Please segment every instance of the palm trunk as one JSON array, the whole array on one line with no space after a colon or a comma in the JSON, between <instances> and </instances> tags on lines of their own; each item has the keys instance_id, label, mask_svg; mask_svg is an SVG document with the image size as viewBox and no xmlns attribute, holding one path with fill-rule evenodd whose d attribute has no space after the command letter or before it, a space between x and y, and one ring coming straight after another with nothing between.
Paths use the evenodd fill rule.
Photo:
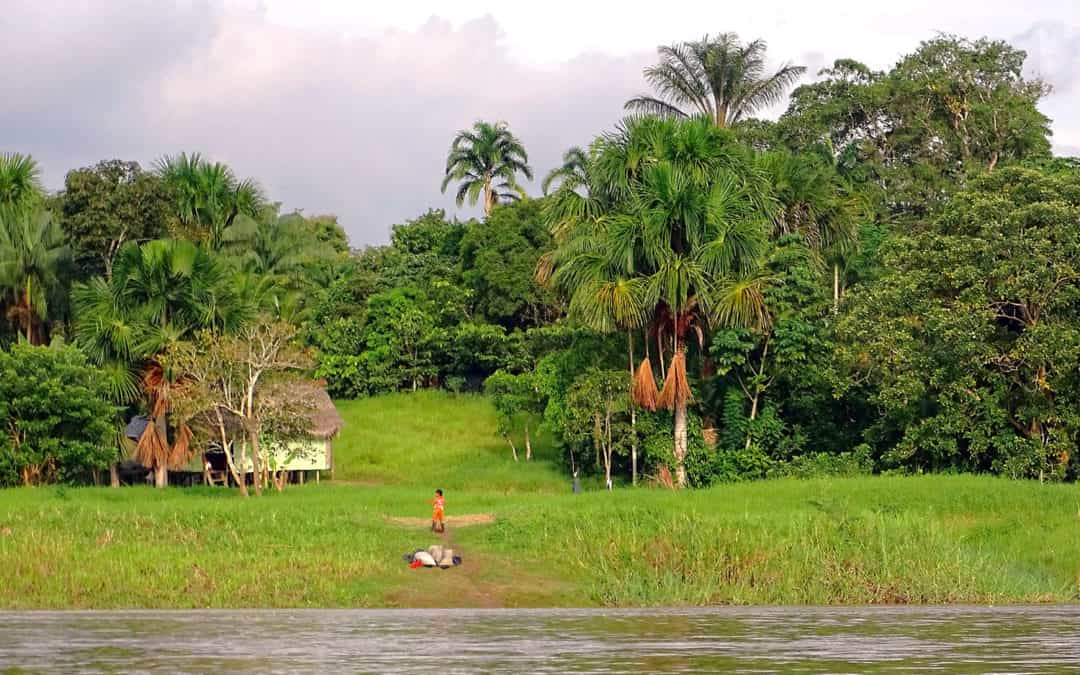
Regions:
<instances>
[{"instance_id":1,"label":"palm trunk","mask_svg":"<svg viewBox=\"0 0 1080 675\"><path fill-rule=\"evenodd\" d=\"M662 326L657 328L657 337L658 359L661 369L661 380L666 379L665 359L662 335Z\"/></svg>"},{"instance_id":2,"label":"palm trunk","mask_svg":"<svg viewBox=\"0 0 1080 675\"><path fill-rule=\"evenodd\" d=\"M117 462L112 462L109 467L110 475L110 487L115 488L120 488L120 482Z\"/></svg>"},{"instance_id":3,"label":"palm trunk","mask_svg":"<svg viewBox=\"0 0 1080 675\"><path fill-rule=\"evenodd\" d=\"M631 396L630 401L631 429L631 455L632 485L636 485L637 479L637 447L636 424L636 407L633 402L634 363L632 333L628 327L628 346L630 385Z\"/></svg>"},{"instance_id":4,"label":"palm trunk","mask_svg":"<svg viewBox=\"0 0 1080 675\"><path fill-rule=\"evenodd\" d=\"M167 456L159 458L157 464L154 468L154 482L156 488L164 488L168 486L168 468L167 464L168 460ZM169 447L167 431L167 421L164 414L159 417L154 419L155 431L158 434L160 442L160 447L166 449L167 453Z\"/></svg>"},{"instance_id":5,"label":"palm trunk","mask_svg":"<svg viewBox=\"0 0 1080 675\"><path fill-rule=\"evenodd\" d=\"M527 420L525 424L524 434L526 453L526 461L531 461L532 457L532 451L531 440L529 430L529 425Z\"/></svg>"},{"instance_id":6,"label":"palm trunk","mask_svg":"<svg viewBox=\"0 0 1080 675\"><path fill-rule=\"evenodd\" d=\"M26 309L25 312L25 333L27 344L33 344L31 331L32 329L31 292L31 277L27 276L25 287L25 295L24 300Z\"/></svg>"},{"instance_id":7,"label":"palm trunk","mask_svg":"<svg viewBox=\"0 0 1080 675\"><path fill-rule=\"evenodd\" d=\"M683 400L676 394L674 404L674 453L676 464L676 487L685 488L687 484L685 461L688 445L687 408L687 402ZM675 367L674 355L678 354L679 347L677 318L673 313L673 333L672 337L673 347L673 360L672 367Z\"/></svg>"},{"instance_id":8,"label":"palm trunk","mask_svg":"<svg viewBox=\"0 0 1080 675\"><path fill-rule=\"evenodd\" d=\"M493 206L493 191L491 183L491 177L487 176L486 175L484 185L484 212L485 218L490 216Z\"/></svg>"},{"instance_id":9,"label":"palm trunk","mask_svg":"<svg viewBox=\"0 0 1080 675\"><path fill-rule=\"evenodd\" d=\"M677 402L674 413L674 453L676 464L675 470L676 486L680 488L685 488L687 484L687 478L685 464L685 459L687 454L688 440L687 415L687 402Z\"/></svg>"},{"instance_id":10,"label":"palm trunk","mask_svg":"<svg viewBox=\"0 0 1080 675\"><path fill-rule=\"evenodd\" d=\"M839 272L839 262L834 262L833 277L833 313L838 314L840 295Z\"/></svg>"}]
</instances>

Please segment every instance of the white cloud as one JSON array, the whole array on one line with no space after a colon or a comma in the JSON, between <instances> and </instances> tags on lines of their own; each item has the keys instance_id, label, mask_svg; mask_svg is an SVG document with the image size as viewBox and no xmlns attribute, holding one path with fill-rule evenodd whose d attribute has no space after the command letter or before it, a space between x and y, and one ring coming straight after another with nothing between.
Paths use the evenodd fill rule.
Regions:
<instances>
[{"instance_id":1,"label":"white cloud","mask_svg":"<svg viewBox=\"0 0 1080 675\"><path fill-rule=\"evenodd\" d=\"M836 0L830 14L814 4L781 13L773 0L729 11L728 5L673 2L668 11L646 15L626 8L619 21L610 21L612 6L556 0L543 6L498 7L498 19L484 13L487 3L476 0L444 7L405 2L357 11L358 3L227 0L178 0L174 2L19 0L0 14L0 62L17 65L5 72L5 89L19 94L0 98L0 149L30 152L42 162L49 185L59 187L67 170L112 156L149 162L164 153L200 151L263 183L272 197L310 212L337 212L356 245L386 241L390 226L434 206L453 207L450 197L438 193L447 147L455 131L479 119L505 119L524 142L538 177L555 165L567 146L586 143L622 116L622 102L642 89L641 68L653 61L655 44L728 29L769 39L775 59L805 63L813 71L839 57L853 57L884 68L927 36L928 0L871 12L862 1ZM943 30L1001 35L1007 20L987 11L971 20L971 30L963 31L963 13L950 5L937 13ZM1075 108L1079 94L1062 88L1047 104L1050 115L1059 112L1055 140L1064 145L1080 145L1079 129L1065 113ZM1043 56L1027 44L1037 62L1052 64L1076 42L1075 33L1052 28L1027 31L1019 39L1038 45L1062 43ZM1069 66L1059 69L1067 76L1075 69L1075 49ZM450 20L427 18L434 7ZM1013 4L989 0L1002 13ZM700 14L674 11L694 6ZM1043 9L1054 1L1035 0Z\"/></svg>"}]
</instances>

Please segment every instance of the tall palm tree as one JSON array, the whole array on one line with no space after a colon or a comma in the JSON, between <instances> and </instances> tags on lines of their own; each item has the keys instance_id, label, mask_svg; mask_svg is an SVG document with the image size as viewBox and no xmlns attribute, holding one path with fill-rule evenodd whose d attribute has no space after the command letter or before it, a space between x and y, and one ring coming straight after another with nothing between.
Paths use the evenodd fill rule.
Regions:
<instances>
[{"instance_id":1,"label":"tall palm tree","mask_svg":"<svg viewBox=\"0 0 1080 675\"><path fill-rule=\"evenodd\" d=\"M225 242L227 230L238 216L256 217L266 201L258 184L250 179L239 180L228 166L221 163L211 163L196 153L189 155L182 153L177 156L166 156L156 161L156 170L174 192L176 197L177 216L184 225L193 228L195 237L206 242L211 250L219 250Z\"/></svg>"},{"instance_id":2,"label":"tall palm tree","mask_svg":"<svg viewBox=\"0 0 1080 675\"><path fill-rule=\"evenodd\" d=\"M644 70L645 79L656 92L655 96L644 94L631 99L625 105L625 109L646 114L681 117L697 114L707 116L717 127L726 127L748 117L758 110L781 101L785 93L805 71L805 67L785 64L771 74L766 68L766 43L761 38L742 45L735 33L725 33L711 38L707 35L700 40L658 47L659 63Z\"/></svg>"},{"instance_id":3,"label":"tall palm tree","mask_svg":"<svg viewBox=\"0 0 1080 675\"><path fill-rule=\"evenodd\" d=\"M24 214L37 205L43 197L44 193L40 180L40 171L34 159L30 156L17 153L2 153L0 157L0 211L5 211L16 216Z\"/></svg>"},{"instance_id":4,"label":"tall palm tree","mask_svg":"<svg viewBox=\"0 0 1080 675\"><path fill-rule=\"evenodd\" d=\"M510 131L506 122L491 123L478 120L471 130L460 130L453 141L448 154L445 173L441 188L444 193L451 181L460 182L455 201L460 208L467 198L470 205L475 205L482 195L485 217L501 201L514 201L525 195L524 190L517 182L518 173L532 181L533 176L526 151L520 142Z\"/></svg>"},{"instance_id":5,"label":"tall palm tree","mask_svg":"<svg viewBox=\"0 0 1080 675\"><path fill-rule=\"evenodd\" d=\"M21 335L29 344L39 344L43 335L35 329L35 324L47 318L49 295L60 286L59 268L71 257L66 235L50 213L39 207L23 212L14 208L0 208L0 287L11 294L12 301L7 314L20 328Z\"/></svg>"},{"instance_id":6,"label":"tall palm tree","mask_svg":"<svg viewBox=\"0 0 1080 675\"><path fill-rule=\"evenodd\" d=\"M822 261L832 266L834 312L838 311L840 299L840 268L843 261L858 247L858 221L862 208L853 188L837 173L831 153L820 156L813 154L795 154L781 150L762 154L759 164L769 180L779 203L774 219L774 234L780 236L790 233L801 234L807 245Z\"/></svg>"},{"instance_id":7,"label":"tall palm tree","mask_svg":"<svg viewBox=\"0 0 1080 675\"><path fill-rule=\"evenodd\" d=\"M177 375L164 369L157 358L172 344L199 329L235 331L251 318L249 308L238 302L227 277L205 250L189 241L155 240L140 246L134 242L126 243L118 253L111 279L98 277L73 288L76 339L92 360L103 367L116 403L132 403L141 397L145 400L151 421L138 443L137 456L140 462L154 470L156 486L163 487L167 484L167 470L187 460L183 433L170 446L166 418L169 408L170 391L177 383Z\"/></svg>"},{"instance_id":8,"label":"tall palm tree","mask_svg":"<svg viewBox=\"0 0 1080 675\"><path fill-rule=\"evenodd\" d=\"M605 205L598 215L563 223L551 261L551 280L569 294L571 311L595 327L647 325L652 333L671 335L673 356L657 403L674 411L674 453L677 484L686 485L685 458L688 446L687 407L692 397L686 371L687 335L696 334L703 349L705 330L714 325L762 326L769 321L761 293L762 278L757 274L774 206L767 184L757 170L751 155L704 119L685 121L643 118L629 121L594 145L595 157L589 161L590 198ZM646 396L637 401L649 408L653 402Z\"/></svg>"}]
</instances>

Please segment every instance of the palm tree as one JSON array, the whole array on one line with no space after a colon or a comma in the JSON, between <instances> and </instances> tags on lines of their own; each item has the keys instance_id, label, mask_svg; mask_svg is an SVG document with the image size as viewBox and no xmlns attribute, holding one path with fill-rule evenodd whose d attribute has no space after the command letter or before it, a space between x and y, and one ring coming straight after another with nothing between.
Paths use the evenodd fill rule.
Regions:
<instances>
[{"instance_id":1,"label":"palm tree","mask_svg":"<svg viewBox=\"0 0 1080 675\"><path fill-rule=\"evenodd\" d=\"M451 180L460 182L455 201L460 208L467 198L470 205L475 205L482 194L485 217L501 201L511 201L519 199L526 193L516 180L519 173L532 181L533 175L526 152L520 141L510 132L506 122L490 123L478 120L471 130L460 130L453 141L448 154L445 173L441 188L444 194Z\"/></svg>"},{"instance_id":2,"label":"palm tree","mask_svg":"<svg viewBox=\"0 0 1080 675\"><path fill-rule=\"evenodd\" d=\"M577 146L573 146L564 153L561 165L547 174L543 180L541 186L543 194L548 195L551 186L555 181L559 181L560 186L568 186L573 190L587 185L588 181L587 169L589 160L586 151Z\"/></svg>"},{"instance_id":3,"label":"palm tree","mask_svg":"<svg viewBox=\"0 0 1080 675\"><path fill-rule=\"evenodd\" d=\"M780 206L774 216L774 235L779 236L791 233L801 234L809 248L823 261L831 265L833 274L833 310L838 311L840 299L840 268L843 260L858 247L858 219L862 209L854 189L837 173L831 153L797 155L783 150L766 153L760 157L760 165L772 185Z\"/></svg>"},{"instance_id":4,"label":"palm tree","mask_svg":"<svg viewBox=\"0 0 1080 675\"><path fill-rule=\"evenodd\" d=\"M24 214L30 210L42 200L44 192L40 182L40 173L36 162L29 156L16 153L0 153L0 210L16 216Z\"/></svg>"},{"instance_id":5,"label":"palm tree","mask_svg":"<svg viewBox=\"0 0 1080 675\"><path fill-rule=\"evenodd\" d=\"M0 287L12 294L12 302L7 314L20 328L22 336L30 344L40 344L41 333L35 330L35 323L47 319L49 295L60 286L59 271L64 262L70 259L70 251L65 234L57 221L39 206L30 211L22 212L14 208L0 208Z\"/></svg>"},{"instance_id":6,"label":"palm tree","mask_svg":"<svg viewBox=\"0 0 1080 675\"><path fill-rule=\"evenodd\" d=\"M590 198L605 208L596 216L563 223L551 261L551 280L569 294L571 312L593 327L647 325L653 334L670 333L673 356L657 401L645 386L636 401L648 408L657 403L674 411L674 448L677 484L686 485L687 407L692 397L686 370L687 335L695 333L703 350L705 330L714 325L762 326L769 322L761 293L763 278L757 274L774 206L767 185L755 167L752 156L706 120L683 121L643 118L627 121L621 129L600 139L588 164Z\"/></svg>"},{"instance_id":7,"label":"palm tree","mask_svg":"<svg viewBox=\"0 0 1080 675\"><path fill-rule=\"evenodd\" d=\"M206 242L211 250L220 250L226 239L226 232L239 216L256 217L265 202L261 189L253 180L238 180L232 169L222 163L210 163L197 153L189 155L182 153L177 156L165 156L157 161L156 170L176 196L177 215L183 225L193 228L195 238Z\"/></svg>"},{"instance_id":8,"label":"palm tree","mask_svg":"<svg viewBox=\"0 0 1080 675\"><path fill-rule=\"evenodd\" d=\"M205 250L190 241L154 240L141 246L130 241L119 250L110 280L99 277L73 287L76 339L91 359L102 367L116 403L130 404L140 397L145 399L151 420L138 443L136 458L155 472L155 484L160 487L167 485L167 470L186 461L186 434L182 432L173 445L169 443L167 421L171 388L178 384L178 374L163 369L158 358L172 344L200 329L235 332L250 319L251 310L238 300L228 278Z\"/></svg>"},{"instance_id":9,"label":"palm tree","mask_svg":"<svg viewBox=\"0 0 1080 675\"><path fill-rule=\"evenodd\" d=\"M781 101L785 93L805 71L804 67L785 64L770 74L766 69L766 43L761 38L742 45L735 33L724 33L711 39L707 34L702 40L684 42L658 48L660 63L644 69L644 77L658 95L641 95L631 99L624 105L627 110L662 116L687 117L691 112L707 116L717 127L726 127L748 117L758 110Z\"/></svg>"}]
</instances>

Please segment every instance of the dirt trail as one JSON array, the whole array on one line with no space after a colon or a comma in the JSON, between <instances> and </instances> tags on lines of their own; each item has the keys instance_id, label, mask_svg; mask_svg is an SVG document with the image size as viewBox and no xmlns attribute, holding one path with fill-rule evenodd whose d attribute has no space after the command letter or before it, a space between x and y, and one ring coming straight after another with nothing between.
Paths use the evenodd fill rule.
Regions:
<instances>
[{"instance_id":1,"label":"dirt trail","mask_svg":"<svg viewBox=\"0 0 1080 675\"><path fill-rule=\"evenodd\" d=\"M489 513L478 513L453 516L449 516L445 519L448 531L455 527L462 527L474 525L483 525L495 523L495 518L493 514ZM429 528L432 520L428 518L404 517L395 517L387 516L386 520L394 524L404 527L410 527Z\"/></svg>"},{"instance_id":2,"label":"dirt trail","mask_svg":"<svg viewBox=\"0 0 1080 675\"><path fill-rule=\"evenodd\" d=\"M455 554L463 557L462 565L447 569L417 569L413 571L414 581L409 588L400 590L389 597L393 604L406 607L505 607L507 587L491 578L491 567L486 555L470 551L463 551L455 544L454 533L456 528L465 526L490 524L496 521L491 512L447 517L447 530L443 533L429 533L430 537L438 538L441 545L454 549ZM431 519L387 516L388 521L399 526L429 530Z\"/></svg>"}]
</instances>

